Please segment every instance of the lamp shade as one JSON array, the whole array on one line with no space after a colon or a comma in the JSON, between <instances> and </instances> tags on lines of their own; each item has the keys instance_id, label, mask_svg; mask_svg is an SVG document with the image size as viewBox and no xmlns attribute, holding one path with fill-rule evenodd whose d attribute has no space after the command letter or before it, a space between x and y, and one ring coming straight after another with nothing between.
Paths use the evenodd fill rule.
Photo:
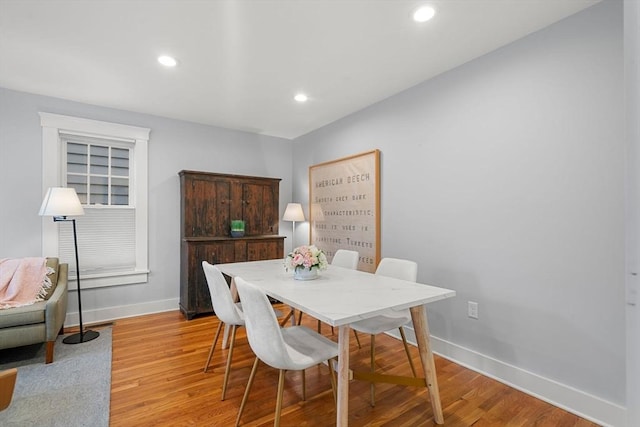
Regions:
<instances>
[{"instance_id":1,"label":"lamp shade","mask_svg":"<svg viewBox=\"0 0 640 427\"><path fill-rule=\"evenodd\" d=\"M84 215L84 211L74 188L51 187L47 191L39 212L39 216L71 216Z\"/></svg>"},{"instance_id":2,"label":"lamp shade","mask_svg":"<svg viewBox=\"0 0 640 427\"><path fill-rule=\"evenodd\" d=\"M296 222L305 221L303 210L301 204L297 203L288 203L283 218L284 221L294 221Z\"/></svg>"}]
</instances>

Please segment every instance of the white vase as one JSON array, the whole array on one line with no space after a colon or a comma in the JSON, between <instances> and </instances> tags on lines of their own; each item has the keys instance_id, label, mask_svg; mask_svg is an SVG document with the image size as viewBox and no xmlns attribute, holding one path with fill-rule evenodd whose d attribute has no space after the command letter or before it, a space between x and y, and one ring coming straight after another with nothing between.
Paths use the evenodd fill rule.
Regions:
<instances>
[{"instance_id":1,"label":"white vase","mask_svg":"<svg viewBox=\"0 0 640 427\"><path fill-rule=\"evenodd\" d=\"M318 269L316 268L310 268L312 269L304 268L299 268L294 270L294 276L293 274L294 279L299 280L313 280L317 278L318 278Z\"/></svg>"}]
</instances>

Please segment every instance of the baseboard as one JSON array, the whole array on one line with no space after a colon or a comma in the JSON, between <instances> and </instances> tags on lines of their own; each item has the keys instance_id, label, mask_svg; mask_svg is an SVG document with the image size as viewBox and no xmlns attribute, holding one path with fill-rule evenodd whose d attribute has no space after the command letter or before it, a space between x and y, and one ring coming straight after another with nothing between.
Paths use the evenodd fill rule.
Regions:
<instances>
[{"instance_id":1,"label":"baseboard","mask_svg":"<svg viewBox=\"0 0 640 427\"><path fill-rule=\"evenodd\" d=\"M174 310L178 310L178 299L167 299L165 300L154 301L137 304L126 305L111 307L95 310L83 310L83 324L91 324L109 322L117 319L156 313ZM79 323L78 312L67 313L64 323L65 327L77 326Z\"/></svg>"},{"instance_id":2,"label":"baseboard","mask_svg":"<svg viewBox=\"0 0 640 427\"><path fill-rule=\"evenodd\" d=\"M623 427L627 426L627 419L626 408L558 382L527 371L517 367L431 335L430 340L433 352L438 355L495 380L568 411L602 426ZM405 331L408 341L416 346L415 334L412 328L406 326ZM388 334L400 339L399 333L395 331Z\"/></svg>"}]
</instances>

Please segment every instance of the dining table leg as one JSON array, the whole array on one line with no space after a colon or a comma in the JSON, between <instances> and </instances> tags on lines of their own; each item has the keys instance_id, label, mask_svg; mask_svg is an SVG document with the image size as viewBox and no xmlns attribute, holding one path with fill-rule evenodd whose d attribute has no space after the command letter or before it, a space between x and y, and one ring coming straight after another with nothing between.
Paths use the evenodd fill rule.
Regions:
<instances>
[{"instance_id":1,"label":"dining table leg","mask_svg":"<svg viewBox=\"0 0 640 427\"><path fill-rule=\"evenodd\" d=\"M338 345L339 349L338 360L338 373L337 396L337 404L336 427L344 427L348 426L348 410L349 388L349 337L350 329L349 325L343 325L338 327Z\"/></svg>"},{"instance_id":2,"label":"dining table leg","mask_svg":"<svg viewBox=\"0 0 640 427\"><path fill-rule=\"evenodd\" d=\"M427 320L426 309L424 305L413 307L410 310L419 351L421 362L425 375L435 422L438 424L444 424L444 420L439 391L433 354L430 346L429 339L430 335Z\"/></svg>"}]
</instances>

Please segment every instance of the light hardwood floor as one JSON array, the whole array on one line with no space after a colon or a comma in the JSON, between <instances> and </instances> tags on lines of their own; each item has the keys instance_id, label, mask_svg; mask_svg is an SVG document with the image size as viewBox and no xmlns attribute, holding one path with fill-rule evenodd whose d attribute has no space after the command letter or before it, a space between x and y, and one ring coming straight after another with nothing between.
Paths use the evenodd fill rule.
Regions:
<instances>
[{"instance_id":1,"label":"light hardwood floor","mask_svg":"<svg viewBox=\"0 0 640 427\"><path fill-rule=\"evenodd\" d=\"M247 342L244 328L239 328L226 400L220 400L227 350L217 349L208 372L204 374L203 369L218 321L215 316L198 317L188 322L178 311L162 313L114 321L110 425L114 427L149 426L233 426L254 357ZM466 426L596 426L590 422L442 358L436 356L436 366L446 427ZM432 412L425 389L379 384L377 390L376 407L370 407L368 383L354 381L350 383L349 426L382 426L395 427L434 426ZM335 408L327 369L323 366L307 369L307 401L302 401L300 373L287 373L281 422L283 426L330 426L335 424ZM261 363L240 425L272 426L278 375L276 371ZM377 370L410 376L410 369L401 342L387 336L377 336L376 340ZM358 349L355 340L351 340L351 367L367 370L369 362L369 338L361 335L362 349ZM303 324L315 329L316 321L309 316L303 316ZM419 366L418 348L411 347L414 362ZM332 338L330 327L324 325L323 333Z\"/></svg>"}]
</instances>

